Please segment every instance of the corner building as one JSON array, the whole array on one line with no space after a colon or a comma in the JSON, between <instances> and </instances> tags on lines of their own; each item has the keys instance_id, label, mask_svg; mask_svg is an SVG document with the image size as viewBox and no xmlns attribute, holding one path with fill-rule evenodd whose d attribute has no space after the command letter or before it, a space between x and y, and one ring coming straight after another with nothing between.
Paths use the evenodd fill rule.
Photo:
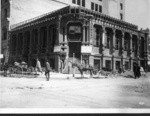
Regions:
<instances>
[{"instance_id":1,"label":"corner building","mask_svg":"<svg viewBox=\"0 0 150 116\"><path fill-rule=\"evenodd\" d=\"M80 62L86 65L90 64L92 66L96 68L101 69L105 67L115 71L120 67L125 68L125 70L133 70L133 63L137 62L146 69L147 63L147 43L148 35L143 31L139 31L137 26L115 18L81 7L77 6L68 6L59 10L51 12L27 21L20 23L16 25L12 26L10 38L10 62L19 61L26 61L31 66L35 66L37 56L40 60L43 67L45 58L48 58L52 68L59 72L64 72L67 70L69 58L71 60L73 56Z\"/></svg>"}]
</instances>

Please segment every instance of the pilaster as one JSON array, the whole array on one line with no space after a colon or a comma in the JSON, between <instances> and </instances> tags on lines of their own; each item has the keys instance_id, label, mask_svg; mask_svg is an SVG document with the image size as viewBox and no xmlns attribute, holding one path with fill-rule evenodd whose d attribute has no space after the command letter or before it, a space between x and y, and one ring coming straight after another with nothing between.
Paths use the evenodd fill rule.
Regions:
<instances>
[{"instance_id":1,"label":"pilaster","mask_svg":"<svg viewBox=\"0 0 150 116\"><path fill-rule=\"evenodd\" d=\"M116 29L113 29L113 39L112 52L113 56L115 52L116 39Z\"/></svg>"},{"instance_id":2,"label":"pilaster","mask_svg":"<svg viewBox=\"0 0 150 116\"><path fill-rule=\"evenodd\" d=\"M38 40L37 50L37 54L40 54L40 34L41 36L40 28L38 28L38 38L37 42Z\"/></svg>"},{"instance_id":3,"label":"pilaster","mask_svg":"<svg viewBox=\"0 0 150 116\"><path fill-rule=\"evenodd\" d=\"M125 49L125 33L126 32L122 31L122 38L121 36L122 42L122 56L123 56Z\"/></svg>"},{"instance_id":4,"label":"pilaster","mask_svg":"<svg viewBox=\"0 0 150 116\"><path fill-rule=\"evenodd\" d=\"M49 53L49 26L46 27L47 34L47 38L46 49L46 53Z\"/></svg>"},{"instance_id":5,"label":"pilaster","mask_svg":"<svg viewBox=\"0 0 150 116\"><path fill-rule=\"evenodd\" d=\"M106 50L105 49L106 43L106 36L107 38L106 29L104 25L102 28L102 51Z\"/></svg>"}]
</instances>

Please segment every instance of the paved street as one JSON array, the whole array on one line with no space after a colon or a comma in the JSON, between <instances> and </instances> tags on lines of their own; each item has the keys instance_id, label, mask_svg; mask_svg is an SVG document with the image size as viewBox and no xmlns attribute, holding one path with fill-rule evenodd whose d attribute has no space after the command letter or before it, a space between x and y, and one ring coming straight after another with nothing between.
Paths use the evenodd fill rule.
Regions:
<instances>
[{"instance_id":1,"label":"paved street","mask_svg":"<svg viewBox=\"0 0 150 116\"><path fill-rule=\"evenodd\" d=\"M73 75L66 75L52 74L52 78L49 82L45 81L45 77L33 78L26 78L4 77L0 77L0 108L150 108L150 78L143 78L137 79L125 78L119 77L121 78L98 79L89 78L83 79L75 79L71 77Z\"/></svg>"}]
</instances>

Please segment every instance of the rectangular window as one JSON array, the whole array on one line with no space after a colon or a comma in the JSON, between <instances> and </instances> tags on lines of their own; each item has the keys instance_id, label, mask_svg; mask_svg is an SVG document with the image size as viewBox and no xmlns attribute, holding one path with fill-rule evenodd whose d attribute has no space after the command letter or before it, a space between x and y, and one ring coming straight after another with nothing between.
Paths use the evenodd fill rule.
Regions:
<instances>
[{"instance_id":1,"label":"rectangular window","mask_svg":"<svg viewBox=\"0 0 150 116\"><path fill-rule=\"evenodd\" d=\"M124 48L126 52L128 49L128 43L129 45L127 38L125 38L124 41Z\"/></svg>"},{"instance_id":2,"label":"rectangular window","mask_svg":"<svg viewBox=\"0 0 150 116\"><path fill-rule=\"evenodd\" d=\"M121 62L120 61L116 61L116 70L118 70L120 68L121 64Z\"/></svg>"},{"instance_id":3,"label":"rectangular window","mask_svg":"<svg viewBox=\"0 0 150 116\"><path fill-rule=\"evenodd\" d=\"M123 20L123 15L124 14L120 13L120 19Z\"/></svg>"},{"instance_id":4,"label":"rectangular window","mask_svg":"<svg viewBox=\"0 0 150 116\"><path fill-rule=\"evenodd\" d=\"M98 4L95 4L95 11L98 11Z\"/></svg>"},{"instance_id":5,"label":"rectangular window","mask_svg":"<svg viewBox=\"0 0 150 116\"><path fill-rule=\"evenodd\" d=\"M94 10L94 3L92 1L91 6L91 10Z\"/></svg>"},{"instance_id":6,"label":"rectangular window","mask_svg":"<svg viewBox=\"0 0 150 116\"><path fill-rule=\"evenodd\" d=\"M125 70L128 70L129 68L129 62L125 62Z\"/></svg>"},{"instance_id":7,"label":"rectangular window","mask_svg":"<svg viewBox=\"0 0 150 116\"><path fill-rule=\"evenodd\" d=\"M132 39L132 49L134 53L135 51L135 39Z\"/></svg>"},{"instance_id":8,"label":"rectangular window","mask_svg":"<svg viewBox=\"0 0 150 116\"><path fill-rule=\"evenodd\" d=\"M111 70L111 61L110 60L106 60L106 68L109 70Z\"/></svg>"},{"instance_id":9,"label":"rectangular window","mask_svg":"<svg viewBox=\"0 0 150 116\"><path fill-rule=\"evenodd\" d=\"M124 4L120 3L120 9L123 10L123 5Z\"/></svg>"},{"instance_id":10,"label":"rectangular window","mask_svg":"<svg viewBox=\"0 0 150 116\"><path fill-rule=\"evenodd\" d=\"M4 17L7 18L8 14L7 9L4 9Z\"/></svg>"},{"instance_id":11,"label":"rectangular window","mask_svg":"<svg viewBox=\"0 0 150 116\"><path fill-rule=\"evenodd\" d=\"M100 70L100 60L96 60L95 58L94 63L94 67L95 69Z\"/></svg>"},{"instance_id":12,"label":"rectangular window","mask_svg":"<svg viewBox=\"0 0 150 116\"><path fill-rule=\"evenodd\" d=\"M82 0L82 6L85 7L85 0Z\"/></svg>"},{"instance_id":13,"label":"rectangular window","mask_svg":"<svg viewBox=\"0 0 150 116\"><path fill-rule=\"evenodd\" d=\"M109 49L110 47L110 37L108 35L107 40L106 48Z\"/></svg>"},{"instance_id":14,"label":"rectangular window","mask_svg":"<svg viewBox=\"0 0 150 116\"><path fill-rule=\"evenodd\" d=\"M119 50L119 38L116 38L116 48L115 46L116 50Z\"/></svg>"},{"instance_id":15,"label":"rectangular window","mask_svg":"<svg viewBox=\"0 0 150 116\"><path fill-rule=\"evenodd\" d=\"M78 5L82 4L80 2L82 1L78 0L77 1L77 5Z\"/></svg>"},{"instance_id":16,"label":"rectangular window","mask_svg":"<svg viewBox=\"0 0 150 116\"><path fill-rule=\"evenodd\" d=\"M3 36L3 40L6 40L7 38L7 32L4 32Z\"/></svg>"},{"instance_id":17,"label":"rectangular window","mask_svg":"<svg viewBox=\"0 0 150 116\"><path fill-rule=\"evenodd\" d=\"M72 3L76 4L76 0L72 0Z\"/></svg>"},{"instance_id":18,"label":"rectangular window","mask_svg":"<svg viewBox=\"0 0 150 116\"><path fill-rule=\"evenodd\" d=\"M99 5L99 12L102 13L102 7L103 6Z\"/></svg>"}]
</instances>

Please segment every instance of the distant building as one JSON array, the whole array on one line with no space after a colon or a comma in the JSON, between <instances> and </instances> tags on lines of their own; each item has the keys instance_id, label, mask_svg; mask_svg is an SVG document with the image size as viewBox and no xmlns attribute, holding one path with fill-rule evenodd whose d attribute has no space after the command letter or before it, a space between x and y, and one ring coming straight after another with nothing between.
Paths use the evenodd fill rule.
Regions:
<instances>
[{"instance_id":1,"label":"distant building","mask_svg":"<svg viewBox=\"0 0 150 116\"><path fill-rule=\"evenodd\" d=\"M115 18L117 18L121 20L125 20L125 0L56 0L58 1L66 3L70 5L79 6L87 8L93 11L94 11L105 14L111 16Z\"/></svg>"},{"instance_id":2,"label":"distant building","mask_svg":"<svg viewBox=\"0 0 150 116\"><path fill-rule=\"evenodd\" d=\"M10 25L10 5L11 1L9 0L1 0L1 29L2 27L1 32L1 40L2 38L1 43L1 51L4 56L4 59L1 61L4 62L4 60L7 60L6 63L8 60L9 55L8 57L9 53L8 49L9 51L8 42L9 35Z\"/></svg>"}]
</instances>

